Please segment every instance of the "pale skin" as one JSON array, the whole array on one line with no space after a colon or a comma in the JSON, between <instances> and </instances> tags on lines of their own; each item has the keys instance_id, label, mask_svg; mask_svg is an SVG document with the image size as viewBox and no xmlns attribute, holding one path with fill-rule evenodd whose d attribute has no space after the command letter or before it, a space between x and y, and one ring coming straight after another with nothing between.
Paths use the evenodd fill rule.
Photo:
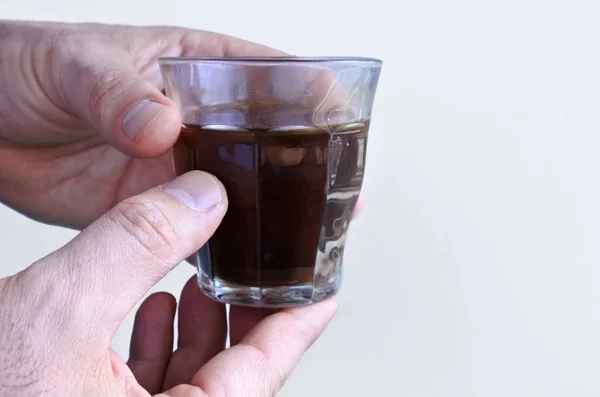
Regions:
<instances>
[{"instance_id":1,"label":"pale skin","mask_svg":"<svg viewBox=\"0 0 600 397\"><path fill-rule=\"evenodd\" d=\"M193 279L184 286L179 305L179 332L176 352L172 352L174 314L178 307L175 298L163 292L148 297L137 312L128 363L119 358L108 345L128 311L162 278L209 239L227 210L227 196L222 184L210 175L197 171L175 178L170 150L178 135L181 124L176 106L161 93L162 83L155 59L161 56L197 55L212 56L248 56L279 55L283 52L228 36L176 28L9 22L0 23L0 201L36 220L83 230L74 240L15 275L0 280L0 396L89 396L255 397L276 395L304 352L324 330L337 309L335 298L312 306L278 311L232 308L227 331L225 307L203 296ZM232 347L224 349L228 330Z\"/></svg>"}]
</instances>

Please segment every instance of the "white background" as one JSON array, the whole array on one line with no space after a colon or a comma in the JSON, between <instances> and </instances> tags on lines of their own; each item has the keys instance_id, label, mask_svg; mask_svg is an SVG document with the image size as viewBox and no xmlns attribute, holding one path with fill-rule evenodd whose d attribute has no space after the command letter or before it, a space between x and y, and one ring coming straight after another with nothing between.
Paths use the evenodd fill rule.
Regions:
<instances>
[{"instance_id":1,"label":"white background","mask_svg":"<svg viewBox=\"0 0 600 397\"><path fill-rule=\"evenodd\" d=\"M313 346L280 395L285 397L318 396L413 397L600 396L600 270L600 155L600 3L594 0L535 1L401 0L302 0L158 1L126 0L78 1L72 0L0 0L0 18L180 25L222 32L267 44L300 55L356 55L380 57L385 62L373 116L365 186L366 209L353 226L346 256L346 273L339 314L324 336ZM0 207L1 273L10 274L65 243L74 233L37 224ZM194 269L183 265L155 288L176 293ZM132 318L127 319L113 345L125 357Z\"/></svg>"}]
</instances>

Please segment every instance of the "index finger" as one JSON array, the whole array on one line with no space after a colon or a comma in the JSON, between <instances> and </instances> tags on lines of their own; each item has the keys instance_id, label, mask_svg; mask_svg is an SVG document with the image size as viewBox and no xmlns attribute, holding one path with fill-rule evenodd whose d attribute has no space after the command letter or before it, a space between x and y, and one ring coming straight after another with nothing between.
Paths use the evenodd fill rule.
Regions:
<instances>
[{"instance_id":1,"label":"index finger","mask_svg":"<svg viewBox=\"0 0 600 397\"><path fill-rule=\"evenodd\" d=\"M322 333L337 311L337 302L334 297L316 304L283 310L264 319L245 336L238 344L219 354L211 360L194 375L191 384L201 389L209 395L253 396L274 395L282 386L305 352Z\"/></svg>"},{"instance_id":2,"label":"index finger","mask_svg":"<svg viewBox=\"0 0 600 397\"><path fill-rule=\"evenodd\" d=\"M234 57L279 56L288 56L289 54L281 50L232 36L219 33L196 30L186 30L181 37L182 56L213 56Z\"/></svg>"}]
</instances>

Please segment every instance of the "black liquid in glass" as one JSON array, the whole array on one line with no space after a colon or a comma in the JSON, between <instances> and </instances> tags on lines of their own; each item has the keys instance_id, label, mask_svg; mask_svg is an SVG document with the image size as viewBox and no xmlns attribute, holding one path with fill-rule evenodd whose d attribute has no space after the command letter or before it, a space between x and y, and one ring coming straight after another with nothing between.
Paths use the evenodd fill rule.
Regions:
<instances>
[{"instance_id":1,"label":"black liquid in glass","mask_svg":"<svg viewBox=\"0 0 600 397\"><path fill-rule=\"evenodd\" d=\"M222 222L208 243L208 260L201 264L202 270L210 276L231 283L260 287L287 286L311 283L315 274L315 267L327 260L335 266L340 265L346 233L362 185L368 122L355 122L335 126L326 130L316 127L297 127L273 129L245 129L237 127L190 125L183 128L175 150L175 162L178 175L191 170L203 170L216 176L223 184L227 192L229 203L227 212Z\"/></svg>"}]
</instances>

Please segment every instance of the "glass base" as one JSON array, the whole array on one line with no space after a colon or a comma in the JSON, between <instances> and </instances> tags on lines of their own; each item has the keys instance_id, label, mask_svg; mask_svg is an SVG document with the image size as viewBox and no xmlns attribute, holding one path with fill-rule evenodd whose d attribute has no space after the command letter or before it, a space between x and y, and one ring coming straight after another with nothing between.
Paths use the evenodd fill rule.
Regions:
<instances>
[{"instance_id":1,"label":"glass base","mask_svg":"<svg viewBox=\"0 0 600 397\"><path fill-rule=\"evenodd\" d=\"M324 300L337 294L340 286L341 276L342 275L338 274L326 280L322 279L317 283L300 284L288 286L270 287L256 287L233 283L219 278L211 279L200 270L198 281L200 288L205 295L212 299L222 303L237 306L241 306L265 308L285 308L309 305Z\"/></svg>"}]
</instances>

